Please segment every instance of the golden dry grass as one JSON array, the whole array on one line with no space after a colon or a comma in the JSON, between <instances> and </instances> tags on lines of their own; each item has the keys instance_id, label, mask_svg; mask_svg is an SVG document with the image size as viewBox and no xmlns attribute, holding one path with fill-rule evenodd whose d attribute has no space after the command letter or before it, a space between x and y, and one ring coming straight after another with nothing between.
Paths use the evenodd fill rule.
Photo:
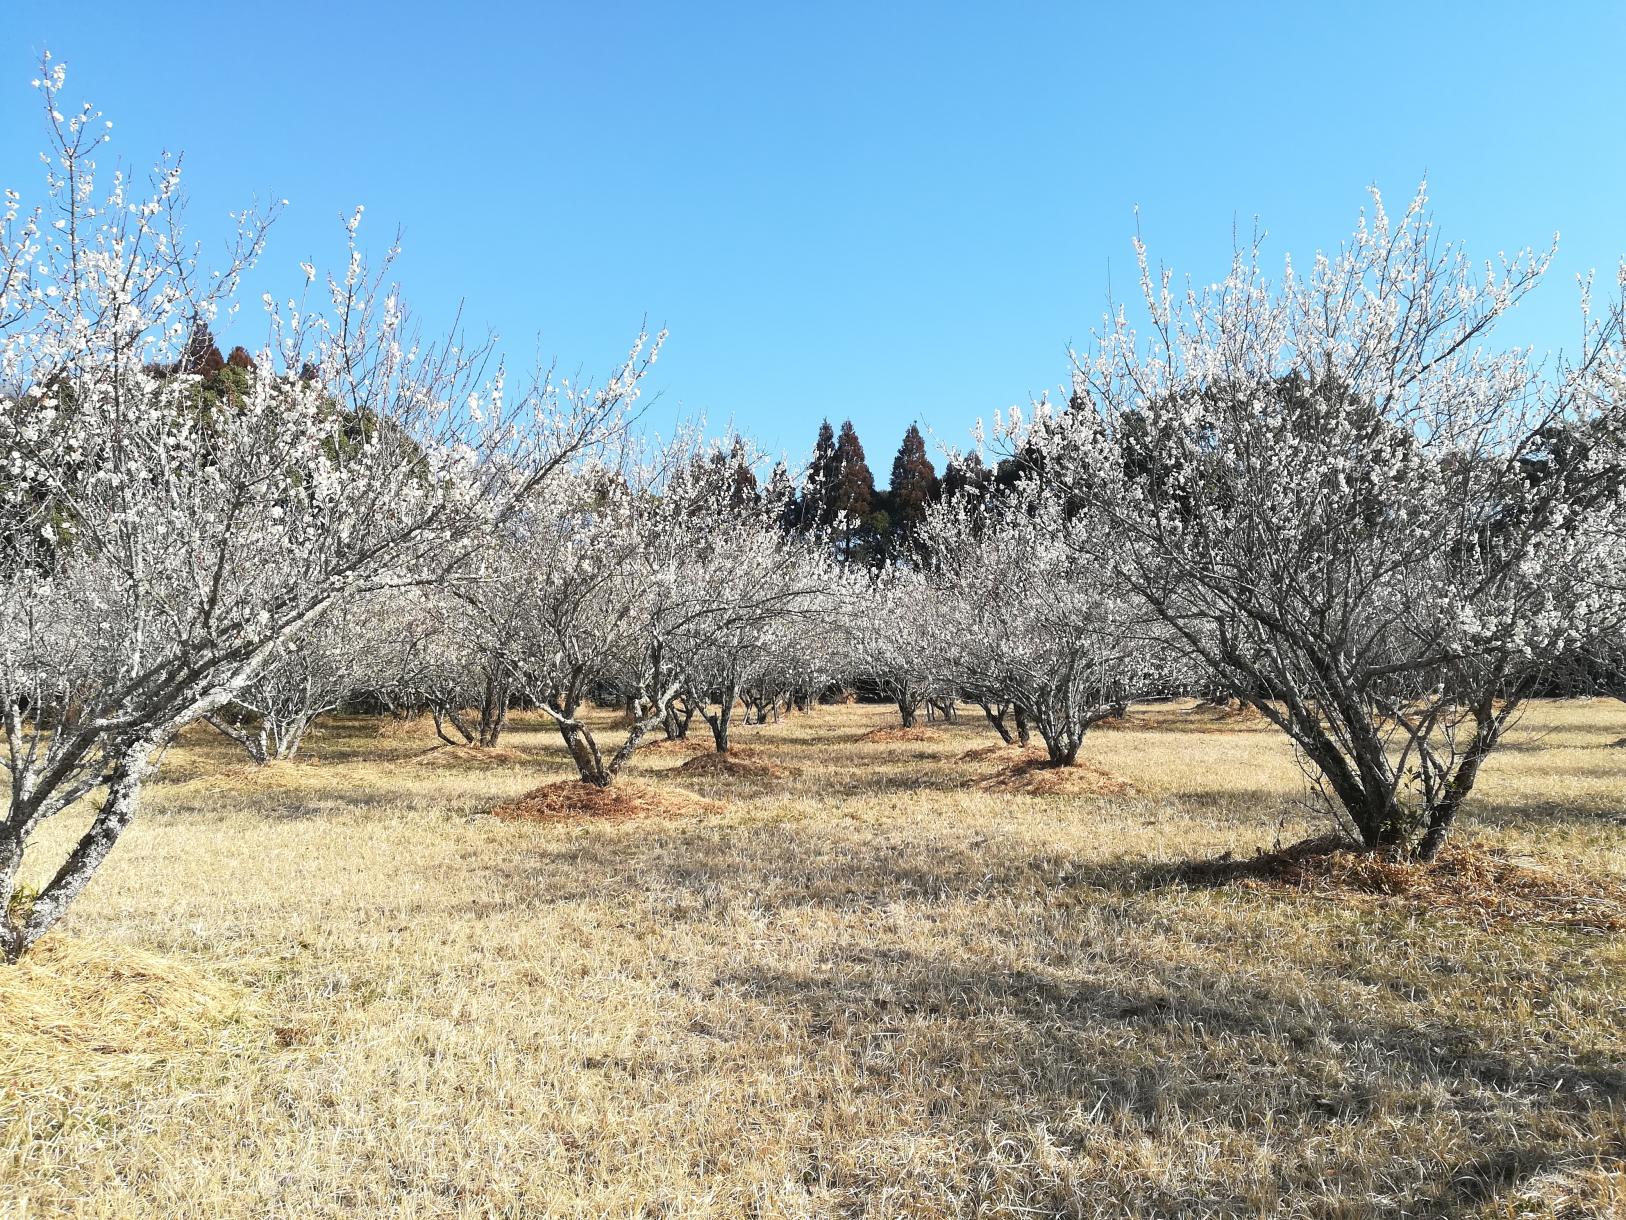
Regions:
<instances>
[{"instance_id":1,"label":"golden dry grass","mask_svg":"<svg viewBox=\"0 0 1626 1220\"><path fill-rule=\"evenodd\" d=\"M433 735L339 719L310 742L318 764L238 768L223 743L195 733L175 749L141 819L53 941L1 982L0 1217L298 1217L1573 1216L1626 1214L1626 937L1558 926L1485 926L1399 902L1340 903L1312 893L1171 884L1173 862L1288 843L1324 828L1304 817L1301 782L1279 737L1249 724L1198 732L1163 708L1085 742L1085 762L1135 785L1136 797L984 793L963 786L998 760L960 758L992 737L969 719L921 741L854 740L890 722L885 708L846 705L739 732L743 743L796 773L772 784L724 776L676 777L685 753L667 750L634 764L642 781L722 802L712 811L633 821L502 822L486 811L568 771L554 737L523 715L502 744L517 757L408 767ZM1568 701L1539 707L1485 774L1472 839L1512 860L1623 878L1626 707Z\"/></svg>"}]
</instances>

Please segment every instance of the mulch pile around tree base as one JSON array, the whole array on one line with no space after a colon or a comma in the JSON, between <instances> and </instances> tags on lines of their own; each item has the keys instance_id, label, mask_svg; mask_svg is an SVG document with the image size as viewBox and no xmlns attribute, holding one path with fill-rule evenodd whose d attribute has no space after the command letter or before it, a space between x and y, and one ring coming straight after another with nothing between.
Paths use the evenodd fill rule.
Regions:
<instances>
[{"instance_id":1,"label":"mulch pile around tree base","mask_svg":"<svg viewBox=\"0 0 1626 1220\"><path fill-rule=\"evenodd\" d=\"M969 762L1003 758L1013 758L1026 759L1028 747L1022 747L1014 743L1000 742L967 750L958 756L959 761Z\"/></svg>"},{"instance_id":2,"label":"mulch pile around tree base","mask_svg":"<svg viewBox=\"0 0 1626 1220\"><path fill-rule=\"evenodd\" d=\"M890 726L871 730L863 734L856 739L858 743L906 743L938 741L944 736L939 729L921 726L908 727Z\"/></svg>"},{"instance_id":3,"label":"mulch pile around tree base","mask_svg":"<svg viewBox=\"0 0 1626 1220\"><path fill-rule=\"evenodd\" d=\"M685 776L768 779L790 778L800 773L798 768L774 763L751 750L734 748L724 755L714 750L697 755L674 770L671 774Z\"/></svg>"},{"instance_id":4,"label":"mulch pile around tree base","mask_svg":"<svg viewBox=\"0 0 1626 1220\"><path fill-rule=\"evenodd\" d=\"M964 787L987 792L1056 796L1135 796L1138 791L1131 783L1106 771L1081 763L1070 766L1053 766L1044 752L1030 747L1018 756L1019 760L991 774L973 778L965 782ZM1012 754L1010 747L1001 747L999 753Z\"/></svg>"},{"instance_id":5,"label":"mulch pile around tree base","mask_svg":"<svg viewBox=\"0 0 1626 1220\"><path fill-rule=\"evenodd\" d=\"M639 746L636 755L691 754L698 754L713 750L709 732L703 737L693 737L669 739L663 737Z\"/></svg>"},{"instance_id":6,"label":"mulch pile around tree base","mask_svg":"<svg viewBox=\"0 0 1626 1220\"><path fill-rule=\"evenodd\" d=\"M1361 849L1340 835L1325 835L1242 860L1224 856L1182 867L1178 878L1192 885L1235 885L1251 890L1285 889L1329 898L1396 899L1413 906L1486 925L1538 924L1606 931L1626 931L1626 885L1610 880L1520 864L1501 851L1472 844L1449 844L1432 864L1423 864Z\"/></svg>"},{"instance_id":7,"label":"mulch pile around tree base","mask_svg":"<svg viewBox=\"0 0 1626 1220\"><path fill-rule=\"evenodd\" d=\"M495 807L490 813L499 820L552 822L613 821L658 817L680 817L693 814L719 812L724 808L720 802L702 799L685 792L664 789L623 779L605 789L576 780L555 781L535 788L513 801Z\"/></svg>"}]
</instances>

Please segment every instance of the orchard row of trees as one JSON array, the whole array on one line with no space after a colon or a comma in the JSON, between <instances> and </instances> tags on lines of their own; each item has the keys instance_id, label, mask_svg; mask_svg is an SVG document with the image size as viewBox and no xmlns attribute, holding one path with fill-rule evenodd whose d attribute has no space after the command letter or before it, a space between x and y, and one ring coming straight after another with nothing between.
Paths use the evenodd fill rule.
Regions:
<instances>
[{"instance_id":1,"label":"orchard row of trees","mask_svg":"<svg viewBox=\"0 0 1626 1220\"><path fill-rule=\"evenodd\" d=\"M292 302L265 298L267 342L222 359L207 333L261 253L270 216L244 213L235 253L217 270L198 265L179 227L179 171L161 164L149 195L97 172L98 115L60 112L61 70L48 63L41 84L52 142L45 201L30 211L11 193L0 216L0 702L10 797L0 820L0 956L14 961L63 915L137 815L142 787L182 728L206 721L260 760L290 756L315 717L356 700L431 716L446 741L494 746L516 701L551 719L585 783L611 785L650 735L682 736L698 718L726 753L736 714L765 717L850 686L886 696L910 725L921 710L975 704L1004 740L1039 739L1053 765L1072 765L1091 727L1140 697L1201 689L1247 700L1289 737L1329 811L1367 846L1433 859L1521 703L1548 681L1619 653L1626 613L1622 307L1586 302L1581 348L1551 366L1496 341L1496 324L1539 280L1549 260L1529 253L1480 269L1434 234L1421 194L1397 221L1376 204L1344 247L1274 281L1246 249L1219 286L1179 292L1142 257L1146 333L1122 310L1076 362L1069 401L998 420L995 462L958 454L935 488L921 435L912 428L894 470L886 531L864 517L875 505L856 432L822 436L805 471L767 465L745 437L654 436L637 426L639 391L664 337L642 335L599 383L506 369L485 345L423 336L382 264L368 264L350 220L345 261ZM20 867L42 824L86 800L89 824L37 892L19 889ZM597 701L626 711L612 738L584 710Z\"/></svg>"}]
</instances>

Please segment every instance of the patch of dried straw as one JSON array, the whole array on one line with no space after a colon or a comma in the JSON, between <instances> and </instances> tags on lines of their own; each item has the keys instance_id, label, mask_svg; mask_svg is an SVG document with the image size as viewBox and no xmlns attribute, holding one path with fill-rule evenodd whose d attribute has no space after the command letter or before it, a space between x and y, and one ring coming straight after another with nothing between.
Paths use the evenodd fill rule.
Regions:
<instances>
[{"instance_id":1,"label":"patch of dried straw","mask_svg":"<svg viewBox=\"0 0 1626 1220\"><path fill-rule=\"evenodd\" d=\"M409 758L412 765L442 768L473 769L496 766L521 766L535 761L522 751L504 747L483 747L476 745L460 745L452 746L441 744Z\"/></svg>"},{"instance_id":2,"label":"patch of dried straw","mask_svg":"<svg viewBox=\"0 0 1626 1220\"><path fill-rule=\"evenodd\" d=\"M240 988L215 980L187 965L126 947L53 935L42 940L19 964L0 968L0 1099L93 1091L99 1081L134 1073L217 1047L222 1028L252 1012Z\"/></svg>"}]
</instances>

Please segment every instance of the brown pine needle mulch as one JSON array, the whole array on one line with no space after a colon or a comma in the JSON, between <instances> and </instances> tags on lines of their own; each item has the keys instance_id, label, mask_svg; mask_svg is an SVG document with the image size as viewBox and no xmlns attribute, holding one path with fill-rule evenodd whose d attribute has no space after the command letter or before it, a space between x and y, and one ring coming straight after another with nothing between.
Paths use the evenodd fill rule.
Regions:
<instances>
[{"instance_id":1,"label":"brown pine needle mulch","mask_svg":"<svg viewBox=\"0 0 1626 1220\"><path fill-rule=\"evenodd\" d=\"M1332 899L1390 899L1483 925L1537 924L1607 931L1626 931L1626 883L1520 863L1503 851L1472 844L1448 844L1435 861L1426 865L1364 850L1338 835L1324 835L1250 858L1219 857L1179 868L1178 878L1192 885L1234 885L1259 892L1280 888Z\"/></svg>"},{"instance_id":2,"label":"brown pine needle mulch","mask_svg":"<svg viewBox=\"0 0 1626 1220\"><path fill-rule=\"evenodd\" d=\"M714 750L697 755L675 769L671 774L685 776L766 779L789 778L799 774L799 769L791 766L774 763L752 750L734 747L725 755Z\"/></svg>"},{"instance_id":3,"label":"brown pine needle mulch","mask_svg":"<svg viewBox=\"0 0 1626 1220\"><path fill-rule=\"evenodd\" d=\"M986 792L1051 796L1135 796L1139 791L1126 780L1088 764L1076 763L1071 766L1053 766L1044 752L1030 747L1019 756L1019 760L990 774L966 780L964 787Z\"/></svg>"},{"instance_id":4,"label":"brown pine needle mulch","mask_svg":"<svg viewBox=\"0 0 1626 1220\"><path fill-rule=\"evenodd\" d=\"M637 755L690 754L700 754L714 749L708 732L704 738L699 736L673 739L660 738L639 746Z\"/></svg>"},{"instance_id":5,"label":"brown pine needle mulch","mask_svg":"<svg viewBox=\"0 0 1626 1220\"><path fill-rule=\"evenodd\" d=\"M992 744L967 750L958 756L959 761L969 762L1003 758L1021 758L1026 756L1027 748L1014 743L999 742Z\"/></svg>"},{"instance_id":6,"label":"brown pine needle mulch","mask_svg":"<svg viewBox=\"0 0 1626 1220\"><path fill-rule=\"evenodd\" d=\"M680 817L694 814L720 812L724 806L719 802L700 798L679 790L670 790L622 778L606 789L576 780L555 781L536 787L518 798L493 808L491 814L500 820L553 822L618 821L657 817Z\"/></svg>"},{"instance_id":7,"label":"brown pine needle mulch","mask_svg":"<svg viewBox=\"0 0 1626 1220\"><path fill-rule=\"evenodd\" d=\"M881 744L900 743L927 742L940 740L944 735L939 729L916 725L912 727L890 726L873 729L859 736L856 741L860 743L877 743Z\"/></svg>"}]
</instances>

